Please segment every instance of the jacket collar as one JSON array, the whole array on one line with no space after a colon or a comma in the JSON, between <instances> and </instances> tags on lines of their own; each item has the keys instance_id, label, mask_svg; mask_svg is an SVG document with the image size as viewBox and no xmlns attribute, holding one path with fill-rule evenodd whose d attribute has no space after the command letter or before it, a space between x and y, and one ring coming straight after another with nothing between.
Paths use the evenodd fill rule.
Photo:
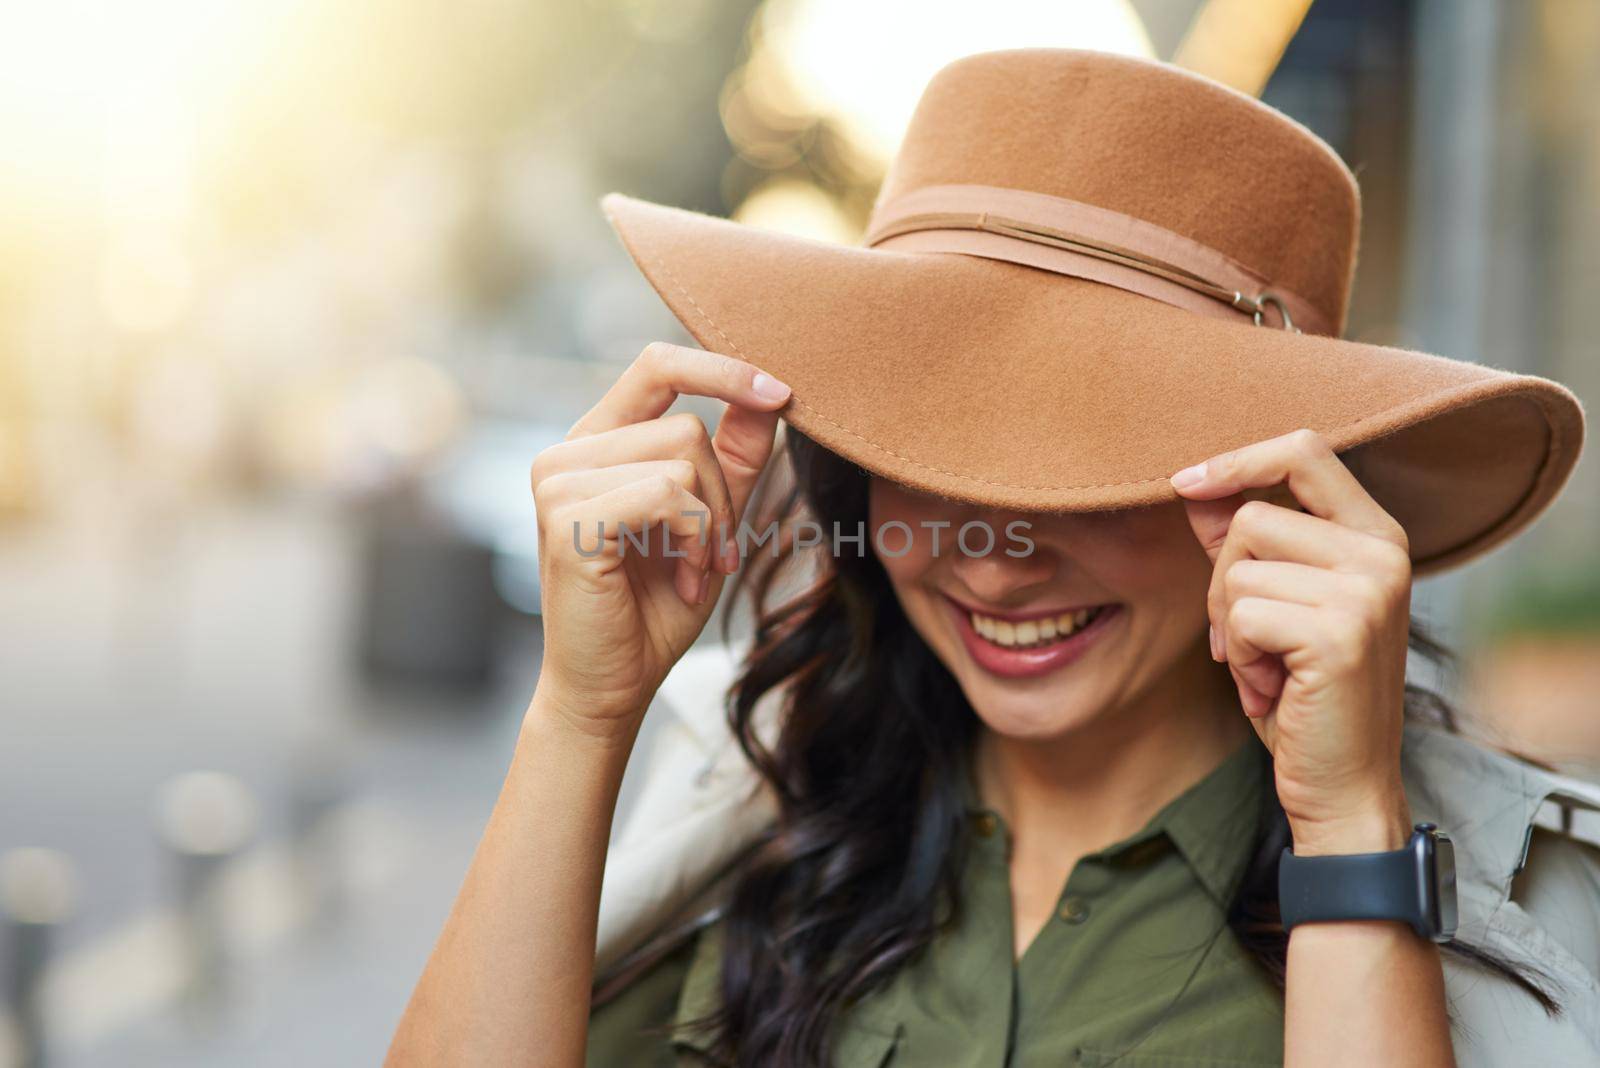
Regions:
<instances>
[{"instance_id":1,"label":"jacket collar","mask_svg":"<svg viewBox=\"0 0 1600 1068\"><path fill-rule=\"evenodd\" d=\"M1402 751L1402 774L1414 821L1432 821L1451 837L1455 848L1458 887L1473 887L1497 907L1508 899L1512 880L1525 862L1532 829L1548 802L1562 808L1600 811L1600 786L1574 779L1485 746L1465 736L1422 724L1407 724Z\"/></svg>"}]
</instances>

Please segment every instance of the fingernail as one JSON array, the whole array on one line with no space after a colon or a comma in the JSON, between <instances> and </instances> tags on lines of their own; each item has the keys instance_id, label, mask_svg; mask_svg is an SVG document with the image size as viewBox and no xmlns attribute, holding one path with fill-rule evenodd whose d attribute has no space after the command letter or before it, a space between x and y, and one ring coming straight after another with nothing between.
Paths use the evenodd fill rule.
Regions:
<instances>
[{"instance_id":1,"label":"fingernail","mask_svg":"<svg viewBox=\"0 0 1600 1068\"><path fill-rule=\"evenodd\" d=\"M1210 653L1213 660L1220 662L1218 647L1217 637L1214 625L1208 624L1208 638L1210 649Z\"/></svg>"},{"instance_id":2,"label":"fingernail","mask_svg":"<svg viewBox=\"0 0 1600 1068\"><path fill-rule=\"evenodd\" d=\"M1204 480L1206 473L1206 463L1202 463L1181 470L1172 476L1170 480L1175 488L1183 489L1195 485Z\"/></svg>"},{"instance_id":3,"label":"fingernail","mask_svg":"<svg viewBox=\"0 0 1600 1068\"><path fill-rule=\"evenodd\" d=\"M738 550L736 544L730 540L724 544L721 554L721 566L726 573L731 574L738 570L739 562Z\"/></svg>"},{"instance_id":4,"label":"fingernail","mask_svg":"<svg viewBox=\"0 0 1600 1068\"><path fill-rule=\"evenodd\" d=\"M757 372L752 381L752 389L756 394L764 399L772 401L779 401L786 400L791 394L790 387L764 372Z\"/></svg>"},{"instance_id":5,"label":"fingernail","mask_svg":"<svg viewBox=\"0 0 1600 1068\"><path fill-rule=\"evenodd\" d=\"M708 592L710 580L710 572L706 571L701 574L697 587L695 602L696 605L702 604L705 600Z\"/></svg>"}]
</instances>

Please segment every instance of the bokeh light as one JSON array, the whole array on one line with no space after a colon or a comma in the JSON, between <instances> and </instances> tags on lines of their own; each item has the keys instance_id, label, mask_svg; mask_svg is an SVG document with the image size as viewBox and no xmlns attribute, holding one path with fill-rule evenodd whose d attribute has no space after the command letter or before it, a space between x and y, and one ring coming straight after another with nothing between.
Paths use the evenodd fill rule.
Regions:
<instances>
[{"instance_id":1,"label":"bokeh light","mask_svg":"<svg viewBox=\"0 0 1600 1068\"><path fill-rule=\"evenodd\" d=\"M989 50L1024 47L1071 47L1145 56L1154 52L1139 16L1125 0L1076 0L1070 3L1040 4L1031 0L991 0L982 4L981 15L961 0L931 0L911 6L886 0L774 0L763 7L759 21L760 39L780 63L796 100L812 113L826 116L842 125L858 146L885 164L901 139L923 86L938 68L961 56Z\"/></svg>"}]
</instances>

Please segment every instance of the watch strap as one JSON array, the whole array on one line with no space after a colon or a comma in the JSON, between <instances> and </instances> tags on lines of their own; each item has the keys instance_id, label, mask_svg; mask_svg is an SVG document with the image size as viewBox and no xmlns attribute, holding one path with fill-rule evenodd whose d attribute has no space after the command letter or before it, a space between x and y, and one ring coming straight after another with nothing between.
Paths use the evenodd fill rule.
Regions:
<instances>
[{"instance_id":1,"label":"watch strap","mask_svg":"<svg viewBox=\"0 0 1600 1068\"><path fill-rule=\"evenodd\" d=\"M1279 864L1280 913L1285 931L1302 922L1334 920L1401 920L1421 931L1423 921L1416 855L1412 849L1404 847L1396 851L1341 855L1295 856L1290 848L1284 849Z\"/></svg>"}]
</instances>

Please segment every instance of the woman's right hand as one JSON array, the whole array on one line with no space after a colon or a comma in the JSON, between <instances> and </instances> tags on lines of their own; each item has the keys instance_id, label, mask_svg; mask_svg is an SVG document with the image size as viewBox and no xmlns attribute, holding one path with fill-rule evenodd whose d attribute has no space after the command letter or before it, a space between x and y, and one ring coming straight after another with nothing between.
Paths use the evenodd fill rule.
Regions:
<instances>
[{"instance_id":1,"label":"woman's right hand","mask_svg":"<svg viewBox=\"0 0 1600 1068\"><path fill-rule=\"evenodd\" d=\"M789 397L789 388L742 360L658 341L647 346L599 402L572 427L564 441L540 453L532 466L532 486L538 516L544 657L531 714L556 716L592 737L629 744L656 689L706 624L726 577L739 568L736 531L758 477L772 454L778 413ZM685 413L663 415L679 394L711 396L727 402L713 439L697 416ZM620 537L620 526L649 539L647 555Z\"/></svg>"}]
</instances>

